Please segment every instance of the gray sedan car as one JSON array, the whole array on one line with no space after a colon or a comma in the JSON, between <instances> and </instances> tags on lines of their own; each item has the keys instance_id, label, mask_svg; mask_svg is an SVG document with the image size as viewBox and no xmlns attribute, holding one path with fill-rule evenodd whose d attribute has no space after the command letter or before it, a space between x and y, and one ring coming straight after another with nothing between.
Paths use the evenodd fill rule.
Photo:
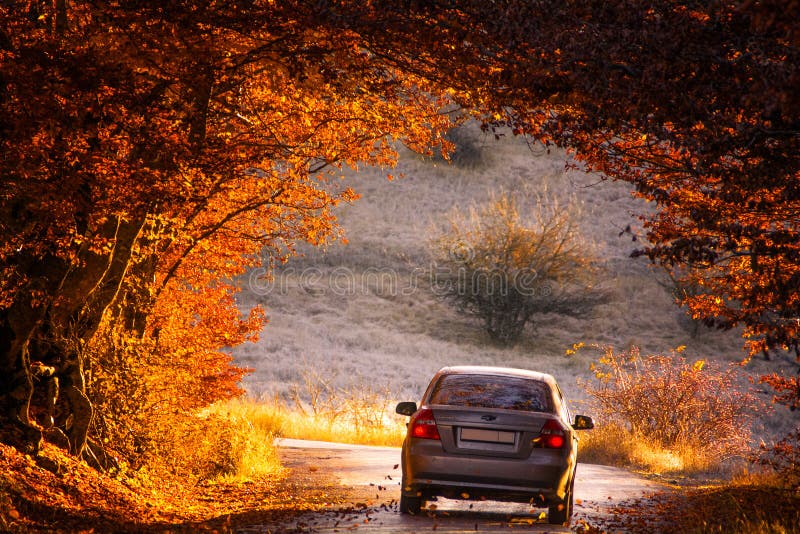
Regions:
<instances>
[{"instance_id":1,"label":"gray sedan car","mask_svg":"<svg viewBox=\"0 0 800 534\"><path fill-rule=\"evenodd\" d=\"M414 401L397 404L397 412L410 417L402 452L401 513L418 514L428 500L441 496L453 499L482 499L529 503L533 506L548 507L548 523L568 525L571 517L578 444L577 430L593 428L591 417L577 415L573 421L559 387L551 375L526 370L495 367L462 366L442 368L432 379L419 406Z\"/></svg>"}]
</instances>

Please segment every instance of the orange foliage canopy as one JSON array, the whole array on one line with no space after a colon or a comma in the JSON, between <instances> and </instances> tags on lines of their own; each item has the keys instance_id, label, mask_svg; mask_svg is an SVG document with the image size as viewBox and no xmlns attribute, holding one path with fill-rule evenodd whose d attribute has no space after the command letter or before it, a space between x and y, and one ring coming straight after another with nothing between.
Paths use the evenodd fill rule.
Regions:
<instances>
[{"instance_id":1,"label":"orange foliage canopy","mask_svg":"<svg viewBox=\"0 0 800 534\"><path fill-rule=\"evenodd\" d=\"M0 57L3 191L0 200L0 370L0 401L3 419L18 423L21 440L35 443L43 426L63 429L75 454L84 450L87 435L119 439L127 419L187 411L236 394L242 370L234 368L224 349L256 336L264 319L260 309L241 319L234 300L236 276L255 265L282 260L299 240L319 245L339 235L329 208L356 196L335 177L341 166L392 166L397 158L392 143L397 139L420 151L435 143L450 121L441 111L446 102L432 96L426 81L391 67L363 48L357 34L318 26L309 12L268 2L59 2L17 1L0 6Z\"/></svg>"}]
</instances>

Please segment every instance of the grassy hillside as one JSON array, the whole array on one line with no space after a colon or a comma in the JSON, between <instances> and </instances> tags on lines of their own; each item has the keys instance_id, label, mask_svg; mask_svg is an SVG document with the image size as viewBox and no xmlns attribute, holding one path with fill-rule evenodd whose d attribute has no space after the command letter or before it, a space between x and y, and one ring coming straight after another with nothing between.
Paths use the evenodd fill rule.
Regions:
<instances>
[{"instance_id":1,"label":"grassy hillside","mask_svg":"<svg viewBox=\"0 0 800 534\"><path fill-rule=\"evenodd\" d=\"M304 255L279 268L271 285L253 278L241 280L245 288L239 303L244 310L257 303L265 306L270 321L258 343L236 348L236 361L255 370L244 382L252 396L284 395L310 373L343 387L362 384L375 388L387 387L399 398L417 399L432 372L449 364L497 364L530 368L554 374L570 396L582 396L575 377L588 376L589 352L566 358L565 350L577 342L611 344L620 349L636 345L647 351L666 351L685 344L689 358L699 356L732 361L743 357L737 332L693 331L690 323L663 286L664 276L644 259L630 259L630 253L642 242L621 231L630 224L635 234L640 225L634 214L646 211L650 206L631 197L628 184L603 181L597 176L565 168L567 157L563 152L526 144L523 139L505 137L498 141L471 125L457 132L461 148L452 164L404 152L394 175L405 175L391 182L385 178L387 170L371 169L348 173L343 180L363 196L358 202L339 208L338 215L350 243L337 243L325 249L303 249ZM530 214L542 199L560 209L571 209L580 220L580 230L607 271L602 282L613 290L613 301L596 309L594 315L576 319L554 315L538 317L517 346L503 349L493 345L478 324L437 299L427 285L423 270L430 265L426 241L443 225L451 208L482 202L502 187L515 192ZM769 367L762 362L753 362L750 372Z\"/></svg>"}]
</instances>

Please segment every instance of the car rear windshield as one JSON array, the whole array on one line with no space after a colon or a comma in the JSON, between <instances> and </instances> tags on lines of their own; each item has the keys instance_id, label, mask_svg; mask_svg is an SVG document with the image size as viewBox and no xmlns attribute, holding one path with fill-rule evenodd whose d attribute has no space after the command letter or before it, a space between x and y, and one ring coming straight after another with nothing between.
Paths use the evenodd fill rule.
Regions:
<instances>
[{"instance_id":1,"label":"car rear windshield","mask_svg":"<svg viewBox=\"0 0 800 534\"><path fill-rule=\"evenodd\" d=\"M430 404L471 407L492 408L540 412L553 412L549 386L545 383L538 380L507 376L451 374L444 375L439 379L432 392L430 399Z\"/></svg>"}]
</instances>

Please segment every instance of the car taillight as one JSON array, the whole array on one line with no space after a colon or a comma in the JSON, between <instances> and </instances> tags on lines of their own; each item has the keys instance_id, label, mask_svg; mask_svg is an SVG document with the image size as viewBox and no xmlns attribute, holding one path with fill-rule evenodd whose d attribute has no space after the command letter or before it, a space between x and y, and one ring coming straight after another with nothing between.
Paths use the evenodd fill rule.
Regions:
<instances>
[{"instance_id":1,"label":"car taillight","mask_svg":"<svg viewBox=\"0 0 800 534\"><path fill-rule=\"evenodd\" d=\"M410 430L411 436L418 438L440 440L440 438L432 410L426 408L418 411L413 415L410 421Z\"/></svg>"},{"instance_id":2,"label":"car taillight","mask_svg":"<svg viewBox=\"0 0 800 534\"><path fill-rule=\"evenodd\" d=\"M566 443L566 433L562 425L555 420L552 419L547 421L540 431L540 445L545 448L552 448L556 449L564 447Z\"/></svg>"}]
</instances>

